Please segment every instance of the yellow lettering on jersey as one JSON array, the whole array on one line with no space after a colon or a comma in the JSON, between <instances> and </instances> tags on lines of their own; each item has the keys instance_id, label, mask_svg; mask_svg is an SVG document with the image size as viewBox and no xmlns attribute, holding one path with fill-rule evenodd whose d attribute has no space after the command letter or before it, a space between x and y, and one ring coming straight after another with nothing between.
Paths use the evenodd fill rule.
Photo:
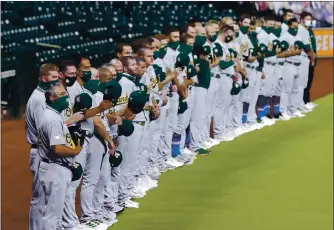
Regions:
<instances>
[{"instance_id":1,"label":"yellow lettering on jersey","mask_svg":"<svg viewBox=\"0 0 334 230\"><path fill-rule=\"evenodd\" d=\"M127 94L123 97L120 97L118 100L117 105L123 104L127 103L129 98L128 93L125 93Z\"/></svg>"},{"instance_id":2,"label":"yellow lettering on jersey","mask_svg":"<svg viewBox=\"0 0 334 230\"><path fill-rule=\"evenodd\" d=\"M67 144L70 145L73 149L74 144L71 137L70 133L66 133L65 138ZM73 146L72 144L73 142Z\"/></svg>"},{"instance_id":3,"label":"yellow lettering on jersey","mask_svg":"<svg viewBox=\"0 0 334 230\"><path fill-rule=\"evenodd\" d=\"M116 115L115 109L113 108L112 107L109 111L109 114L114 115Z\"/></svg>"},{"instance_id":4,"label":"yellow lettering on jersey","mask_svg":"<svg viewBox=\"0 0 334 230\"><path fill-rule=\"evenodd\" d=\"M229 61L231 60L231 55L226 55L226 60Z\"/></svg>"},{"instance_id":5,"label":"yellow lettering on jersey","mask_svg":"<svg viewBox=\"0 0 334 230\"><path fill-rule=\"evenodd\" d=\"M66 107L65 114L68 118L69 117L72 115L72 109L68 107L67 109Z\"/></svg>"},{"instance_id":6,"label":"yellow lettering on jersey","mask_svg":"<svg viewBox=\"0 0 334 230\"><path fill-rule=\"evenodd\" d=\"M268 50L271 51L272 51L273 47L273 45L274 44L270 43L268 45Z\"/></svg>"},{"instance_id":7,"label":"yellow lettering on jersey","mask_svg":"<svg viewBox=\"0 0 334 230\"><path fill-rule=\"evenodd\" d=\"M248 48L248 44L247 43L243 43L242 45L241 43L241 52L243 52L247 50Z\"/></svg>"}]
</instances>

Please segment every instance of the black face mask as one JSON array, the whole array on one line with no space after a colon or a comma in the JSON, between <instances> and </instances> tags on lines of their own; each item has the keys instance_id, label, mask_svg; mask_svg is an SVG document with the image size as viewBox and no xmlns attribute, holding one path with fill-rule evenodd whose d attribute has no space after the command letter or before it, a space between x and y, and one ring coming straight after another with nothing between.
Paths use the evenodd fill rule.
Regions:
<instances>
[{"instance_id":1,"label":"black face mask","mask_svg":"<svg viewBox=\"0 0 334 230\"><path fill-rule=\"evenodd\" d=\"M232 41L233 39L233 37L229 35L225 37L225 42L228 43Z\"/></svg>"},{"instance_id":2,"label":"black face mask","mask_svg":"<svg viewBox=\"0 0 334 230\"><path fill-rule=\"evenodd\" d=\"M76 78L77 77L69 77L65 76L65 84L69 87L73 86L74 82L75 84Z\"/></svg>"}]
</instances>

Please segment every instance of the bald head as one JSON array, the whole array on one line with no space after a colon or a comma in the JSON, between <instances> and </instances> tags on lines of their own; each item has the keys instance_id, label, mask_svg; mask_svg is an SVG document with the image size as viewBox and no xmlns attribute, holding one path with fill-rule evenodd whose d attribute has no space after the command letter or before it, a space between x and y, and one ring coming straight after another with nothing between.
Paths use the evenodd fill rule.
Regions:
<instances>
[{"instance_id":1,"label":"bald head","mask_svg":"<svg viewBox=\"0 0 334 230\"><path fill-rule=\"evenodd\" d=\"M197 35L204 36L206 36L206 29L203 27L197 27L196 30Z\"/></svg>"},{"instance_id":2,"label":"bald head","mask_svg":"<svg viewBox=\"0 0 334 230\"><path fill-rule=\"evenodd\" d=\"M92 67L91 66L90 70L92 74L91 78L92 80L99 79L99 72L96 68Z\"/></svg>"},{"instance_id":3,"label":"bald head","mask_svg":"<svg viewBox=\"0 0 334 230\"><path fill-rule=\"evenodd\" d=\"M101 83L105 83L113 79L113 73L108 69L110 68L103 68L103 67L99 69L99 78Z\"/></svg>"},{"instance_id":4,"label":"bald head","mask_svg":"<svg viewBox=\"0 0 334 230\"><path fill-rule=\"evenodd\" d=\"M122 73L123 71L123 67L122 62L118 59L112 59L109 63L113 66L117 73Z\"/></svg>"}]
</instances>

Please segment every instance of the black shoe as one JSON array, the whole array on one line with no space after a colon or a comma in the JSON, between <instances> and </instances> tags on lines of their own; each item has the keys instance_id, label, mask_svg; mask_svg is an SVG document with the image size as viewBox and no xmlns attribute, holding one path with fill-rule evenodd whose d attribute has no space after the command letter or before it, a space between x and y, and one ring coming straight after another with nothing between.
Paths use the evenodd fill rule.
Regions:
<instances>
[{"instance_id":1,"label":"black shoe","mask_svg":"<svg viewBox=\"0 0 334 230\"><path fill-rule=\"evenodd\" d=\"M280 116L282 116L281 112L277 113L279 114L274 114L274 118L277 119L279 119Z\"/></svg>"}]
</instances>

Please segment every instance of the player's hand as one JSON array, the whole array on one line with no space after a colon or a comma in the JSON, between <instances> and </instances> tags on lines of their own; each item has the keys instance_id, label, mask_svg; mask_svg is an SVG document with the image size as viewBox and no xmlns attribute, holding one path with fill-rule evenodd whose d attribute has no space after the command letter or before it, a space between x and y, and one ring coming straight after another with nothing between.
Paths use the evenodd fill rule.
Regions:
<instances>
[{"instance_id":1,"label":"player's hand","mask_svg":"<svg viewBox=\"0 0 334 230\"><path fill-rule=\"evenodd\" d=\"M115 139L113 139L113 142L116 148L119 146L119 142Z\"/></svg>"},{"instance_id":2,"label":"player's hand","mask_svg":"<svg viewBox=\"0 0 334 230\"><path fill-rule=\"evenodd\" d=\"M266 77L264 72L262 72L261 78L263 81Z\"/></svg>"},{"instance_id":3,"label":"player's hand","mask_svg":"<svg viewBox=\"0 0 334 230\"><path fill-rule=\"evenodd\" d=\"M83 120L84 116L83 112L77 112L73 114L70 118L73 123L71 124L79 122L82 120Z\"/></svg>"},{"instance_id":4,"label":"player's hand","mask_svg":"<svg viewBox=\"0 0 334 230\"><path fill-rule=\"evenodd\" d=\"M111 109L109 108L113 107L113 103L111 101L105 100L103 101L102 101L98 107L100 111L100 112L104 112L106 110Z\"/></svg>"},{"instance_id":5,"label":"player's hand","mask_svg":"<svg viewBox=\"0 0 334 230\"><path fill-rule=\"evenodd\" d=\"M168 98L165 90L163 90L162 95L163 106L164 104L165 106L168 102Z\"/></svg>"},{"instance_id":6,"label":"player's hand","mask_svg":"<svg viewBox=\"0 0 334 230\"><path fill-rule=\"evenodd\" d=\"M178 90L176 85L172 85L170 88L172 92L177 92L177 90Z\"/></svg>"},{"instance_id":7,"label":"player's hand","mask_svg":"<svg viewBox=\"0 0 334 230\"><path fill-rule=\"evenodd\" d=\"M83 147L84 146L82 146L80 141L79 140L75 149L77 154L75 155L78 155L81 151Z\"/></svg>"},{"instance_id":8,"label":"player's hand","mask_svg":"<svg viewBox=\"0 0 334 230\"><path fill-rule=\"evenodd\" d=\"M214 67L218 65L220 61L219 58L218 59L216 55L213 55L213 60L211 66L212 67Z\"/></svg>"},{"instance_id":9,"label":"player's hand","mask_svg":"<svg viewBox=\"0 0 334 230\"><path fill-rule=\"evenodd\" d=\"M125 119L130 120L130 121L134 119L136 117L136 113L135 115L129 108L126 108L124 114Z\"/></svg>"},{"instance_id":10,"label":"player's hand","mask_svg":"<svg viewBox=\"0 0 334 230\"><path fill-rule=\"evenodd\" d=\"M112 141L108 141L108 152L110 155L114 155L115 153L116 146L115 145L113 141L111 140Z\"/></svg>"},{"instance_id":11,"label":"player's hand","mask_svg":"<svg viewBox=\"0 0 334 230\"><path fill-rule=\"evenodd\" d=\"M199 73L200 71L200 70L199 66L195 65L196 72Z\"/></svg>"},{"instance_id":12,"label":"player's hand","mask_svg":"<svg viewBox=\"0 0 334 230\"><path fill-rule=\"evenodd\" d=\"M182 100L183 100L188 97L188 87L185 85L181 85L179 89L178 90L180 96Z\"/></svg>"}]
</instances>

